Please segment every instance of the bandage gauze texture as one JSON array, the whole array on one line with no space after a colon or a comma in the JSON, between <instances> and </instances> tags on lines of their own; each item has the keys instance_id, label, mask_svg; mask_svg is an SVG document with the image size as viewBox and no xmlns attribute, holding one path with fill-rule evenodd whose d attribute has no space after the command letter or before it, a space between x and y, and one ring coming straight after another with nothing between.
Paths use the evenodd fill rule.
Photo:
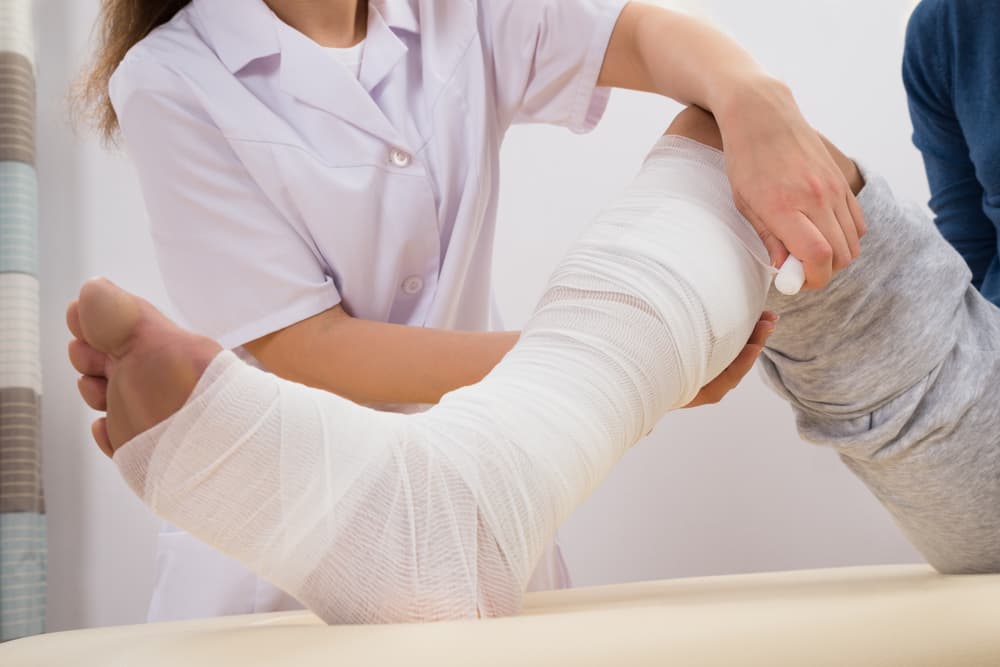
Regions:
<instances>
[{"instance_id":1,"label":"bandage gauze texture","mask_svg":"<svg viewBox=\"0 0 1000 667\"><path fill-rule=\"evenodd\" d=\"M501 615L516 612L535 564L556 529L609 472L620 457L668 411L686 403L732 361L745 344L760 314L772 275L763 244L734 208L720 153L678 137L665 137L655 146L630 188L594 221L557 268L516 346L482 382L450 393L433 409L415 416L377 412L328 393L288 382L244 364L227 351L213 361L184 407L171 418L127 443L114 457L127 482L155 512L240 561L298 598L327 622L405 622Z\"/></svg>"}]
</instances>

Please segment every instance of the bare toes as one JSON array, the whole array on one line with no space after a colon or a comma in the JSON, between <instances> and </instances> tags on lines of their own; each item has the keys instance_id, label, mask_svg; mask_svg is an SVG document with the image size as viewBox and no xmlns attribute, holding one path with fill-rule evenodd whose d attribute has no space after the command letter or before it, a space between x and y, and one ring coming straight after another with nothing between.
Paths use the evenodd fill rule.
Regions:
<instances>
[{"instance_id":1,"label":"bare toes","mask_svg":"<svg viewBox=\"0 0 1000 667\"><path fill-rule=\"evenodd\" d=\"M94 278L86 281L81 288L78 309L79 324L83 334L82 339L93 347L117 358L125 353L136 329L144 314L143 301L104 278Z\"/></svg>"},{"instance_id":2,"label":"bare toes","mask_svg":"<svg viewBox=\"0 0 1000 667\"><path fill-rule=\"evenodd\" d=\"M101 377L105 376L105 371L108 358L105 354L95 349L80 339L74 339L68 343L68 354L72 365L81 375Z\"/></svg>"},{"instance_id":3,"label":"bare toes","mask_svg":"<svg viewBox=\"0 0 1000 667\"><path fill-rule=\"evenodd\" d=\"M114 455L107 429L106 418L102 417L92 422L92 434L96 442L103 453L110 458Z\"/></svg>"},{"instance_id":4,"label":"bare toes","mask_svg":"<svg viewBox=\"0 0 1000 667\"><path fill-rule=\"evenodd\" d=\"M87 405L96 410L106 411L107 407L107 392L108 382L106 378L89 376L83 376L78 381L78 388L80 393Z\"/></svg>"},{"instance_id":5,"label":"bare toes","mask_svg":"<svg viewBox=\"0 0 1000 667\"><path fill-rule=\"evenodd\" d=\"M66 322L69 329L75 338L82 340L84 339L82 327L80 323L79 308L79 301L75 299L68 306L66 314Z\"/></svg>"}]
</instances>

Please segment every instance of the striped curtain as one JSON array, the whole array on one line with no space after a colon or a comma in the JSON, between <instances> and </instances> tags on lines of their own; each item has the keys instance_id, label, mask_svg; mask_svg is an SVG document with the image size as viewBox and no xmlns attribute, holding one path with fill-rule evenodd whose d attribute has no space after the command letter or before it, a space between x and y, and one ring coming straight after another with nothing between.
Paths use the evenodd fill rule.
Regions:
<instances>
[{"instance_id":1,"label":"striped curtain","mask_svg":"<svg viewBox=\"0 0 1000 667\"><path fill-rule=\"evenodd\" d=\"M37 239L37 186L34 143L35 107L34 50L32 32L32 0L0 0L0 642L44 631L47 549L39 438L41 382L39 339L39 293Z\"/></svg>"}]
</instances>

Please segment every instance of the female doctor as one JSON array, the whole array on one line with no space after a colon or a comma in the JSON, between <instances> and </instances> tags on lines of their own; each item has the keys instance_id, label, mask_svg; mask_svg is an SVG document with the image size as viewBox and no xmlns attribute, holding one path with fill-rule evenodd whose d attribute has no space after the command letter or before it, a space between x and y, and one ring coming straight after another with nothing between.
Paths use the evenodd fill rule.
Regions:
<instances>
[{"instance_id":1,"label":"female doctor","mask_svg":"<svg viewBox=\"0 0 1000 667\"><path fill-rule=\"evenodd\" d=\"M808 287L819 287L858 254L863 217L841 172L798 110L790 92L719 31L677 12L616 0L104 0L99 49L82 98L108 139L120 132L139 175L162 276L173 303L188 325L277 374L360 402L398 408L436 402L445 392L480 380L515 342L517 332L502 332L492 294L491 263L499 179L498 158L504 133L513 122L545 122L583 133L597 125L612 86L655 92L714 112L726 142L729 175L741 209L763 235L776 266L791 252L805 262ZM188 535L166 526L160 536L150 621L295 608L296 601ZM748 371L773 324L766 314L741 357L694 402L716 401ZM566 586L569 580L555 545L535 572L532 589Z\"/></svg>"}]
</instances>

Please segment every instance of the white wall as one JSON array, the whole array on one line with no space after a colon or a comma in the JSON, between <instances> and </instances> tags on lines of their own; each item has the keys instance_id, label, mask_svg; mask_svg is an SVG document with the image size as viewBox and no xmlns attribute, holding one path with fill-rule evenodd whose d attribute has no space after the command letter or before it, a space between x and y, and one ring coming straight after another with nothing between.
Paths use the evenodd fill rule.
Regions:
<instances>
[{"instance_id":1,"label":"white wall","mask_svg":"<svg viewBox=\"0 0 1000 667\"><path fill-rule=\"evenodd\" d=\"M577 584L775 569L912 561L918 559L884 512L831 453L799 442L788 410L753 375L720 406L669 415L562 529L561 538ZM128 491L88 437L93 415L76 399L74 374L65 358L64 308L84 278L102 273L170 312L155 267L135 179L123 157L103 152L92 138L75 136L68 127L64 101L68 83L83 61L98 0L36 0L39 35L39 155L43 283L44 443L50 534L50 630L141 622L150 591L156 522ZM766 1L686 1L711 15L792 85L809 119L848 151L885 173L903 195L926 200L926 187L917 155L908 142L909 126L898 71L908 0ZM548 127L516 128L502 154L504 177L496 268L502 308L512 328L523 324L555 262L594 212L621 189L679 107L654 97L618 92L599 130L582 138Z\"/></svg>"}]
</instances>

